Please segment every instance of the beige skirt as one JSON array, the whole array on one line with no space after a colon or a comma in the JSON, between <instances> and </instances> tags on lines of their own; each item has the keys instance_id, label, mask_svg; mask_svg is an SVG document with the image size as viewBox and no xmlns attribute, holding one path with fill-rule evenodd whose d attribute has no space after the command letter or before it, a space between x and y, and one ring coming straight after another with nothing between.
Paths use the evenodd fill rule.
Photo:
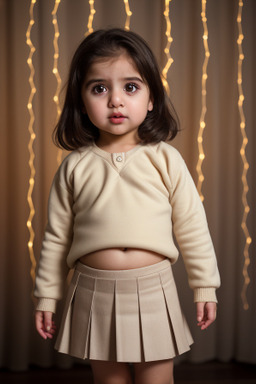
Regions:
<instances>
[{"instance_id":1,"label":"beige skirt","mask_svg":"<svg viewBox=\"0 0 256 384\"><path fill-rule=\"evenodd\" d=\"M156 264L142 268L128 270L114 271L93 269L78 262L69 288L60 329L55 347L59 352L83 359L124 362L143 362L170 359L189 350L193 340L186 321L181 310L169 260L165 260Z\"/></svg>"}]
</instances>

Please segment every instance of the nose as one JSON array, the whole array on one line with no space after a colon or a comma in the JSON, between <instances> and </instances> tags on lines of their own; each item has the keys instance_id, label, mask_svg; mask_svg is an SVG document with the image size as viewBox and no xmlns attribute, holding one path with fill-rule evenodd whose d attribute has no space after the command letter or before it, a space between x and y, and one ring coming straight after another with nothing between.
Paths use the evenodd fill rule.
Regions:
<instances>
[{"instance_id":1,"label":"nose","mask_svg":"<svg viewBox=\"0 0 256 384\"><path fill-rule=\"evenodd\" d=\"M109 95L109 107L112 108L117 108L121 106L124 106L124 100L123 102L122 92L118 90L112 90Z\"/></svg>"}]
</instances>

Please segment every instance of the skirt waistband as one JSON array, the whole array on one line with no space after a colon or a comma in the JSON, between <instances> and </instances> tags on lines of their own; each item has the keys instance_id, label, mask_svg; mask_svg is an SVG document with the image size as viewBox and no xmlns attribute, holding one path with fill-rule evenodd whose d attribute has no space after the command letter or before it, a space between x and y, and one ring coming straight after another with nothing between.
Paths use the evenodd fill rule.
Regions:
<instances>
[{"instance_id":1,"label":"skirt waistband","mask_svg":"<svg viewBox=\"0 0 256 384\"><path fill-rule=\"evenodd\" d=\"M171 265L169 258L155 264L144 267L132 269L124 270L104 270L92 268L78 261L76 265L76 271L94 278L109 279L126 279L142 277L150 275L156 273L160 272L166 269L170 269Z\"/></svg>"}]
</instances>

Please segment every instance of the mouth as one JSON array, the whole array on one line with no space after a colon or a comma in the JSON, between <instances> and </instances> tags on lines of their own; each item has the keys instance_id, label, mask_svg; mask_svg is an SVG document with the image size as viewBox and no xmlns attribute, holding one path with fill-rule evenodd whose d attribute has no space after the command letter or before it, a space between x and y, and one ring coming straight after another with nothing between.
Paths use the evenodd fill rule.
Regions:
<instances>
[{"instance_id":1,"label":"mouth","mask_svg":"<svg viewBox=\"0 0 256 384\"><path fill-rule=\"evenodd\" d=\"M112 113L109 117L109 119L112 123L117 124L119 124L123 122L126 118L125 116L120 113Z\"/></svg>"}]
</instances>

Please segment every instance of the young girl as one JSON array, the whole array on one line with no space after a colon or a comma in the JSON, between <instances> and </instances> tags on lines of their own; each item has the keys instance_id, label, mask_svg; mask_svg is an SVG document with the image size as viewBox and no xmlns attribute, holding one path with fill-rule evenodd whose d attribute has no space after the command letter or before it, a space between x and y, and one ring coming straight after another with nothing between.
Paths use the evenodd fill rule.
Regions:
<instances>
[{"instance_id":1,"label":"young girl","mask_svg":"<svg viewBox=\"0 0 256 384\"><path fill-rule=\"evenodd\" d=\"M214 321L216 314L216 300L215 291L220 283L215 255L203 207L191 177L180 154L165 141L175 138L178 130L174 112L166 96L155 58L144 40L134 33L118 29L96 31L88 36L79 46L72 61L63 111L55 131L55 141L61 147L72 151L64 160L53 181L49 201L48 225L45 232L36 281L35 296L39 298L35 317L37 330L44 339L52 338L56 328L52 319L58 301L62 296L63 287L69 270L74 268L74 273L68 290L64 312L56 344L58 350L76 357L90 360L96 384L132 383L128 363L134 363L135 382L142 384L170 384L173 380L173 358L189 350L192 338L181 310L170 266L178 259L178 252L173 237L174 233L185 262L190 286L194 291L194 300L197 304L197 320L201 329L205 329Z\"/></svg>"}]
</instances>

